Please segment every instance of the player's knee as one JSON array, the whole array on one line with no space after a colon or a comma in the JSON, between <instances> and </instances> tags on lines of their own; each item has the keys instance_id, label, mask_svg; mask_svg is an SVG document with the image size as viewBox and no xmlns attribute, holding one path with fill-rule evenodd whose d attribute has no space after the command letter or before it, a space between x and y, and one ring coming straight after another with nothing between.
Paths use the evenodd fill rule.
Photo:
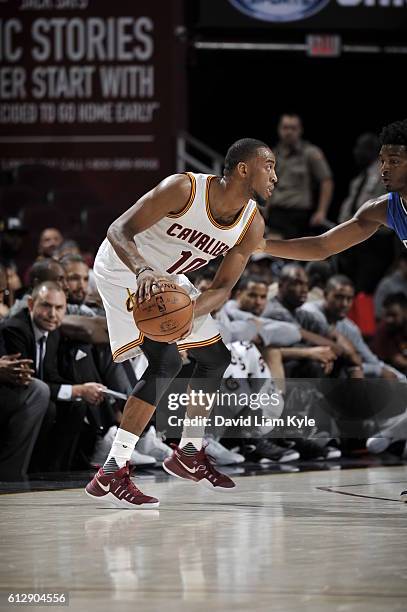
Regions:
<instances>
[{"instance_id":1,"label":"player's knee","mask_svg":"<svg viewBox=\"0 0 407 612\"><path fill-rule=\"evenodd\" d=\"M170 358L163 361L157 369L157 376L163 378L169 378L173 379L178 375L182 368L183 363L181 357L178 352L172 354Z\"/></svg>"},{"instance_id":2,"label":"player's knee","mask_svg":"<svg viewBox=\"0 0 407 612\"><path fill-rule=\"evenodd\" d=\"M206 372L206 375L215 378L222 378L224 373L231 362L231 354L223 342L217 342L217 343L203 350L202 359L197 359L201 372Z\"/></svg>"}]
</instances>

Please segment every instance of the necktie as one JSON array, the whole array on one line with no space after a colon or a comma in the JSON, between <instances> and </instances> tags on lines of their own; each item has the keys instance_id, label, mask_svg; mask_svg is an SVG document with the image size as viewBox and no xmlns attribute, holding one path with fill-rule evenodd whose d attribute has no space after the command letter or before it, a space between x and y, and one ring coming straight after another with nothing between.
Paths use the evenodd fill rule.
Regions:
<instances>
[{"instance_id":1,"label":"necktie","mask_svg":"<svg viewBox=\"0 0 407 612\"><path fill-rule=\"evenodd\" d=\"M38 342L39 342L39 362L37 368L37 373L40 380L43 380L43 367L44 355L45 351L44 351L46 339L45 336L41 336L41 337Z\"/></svg>"}]
</instances>

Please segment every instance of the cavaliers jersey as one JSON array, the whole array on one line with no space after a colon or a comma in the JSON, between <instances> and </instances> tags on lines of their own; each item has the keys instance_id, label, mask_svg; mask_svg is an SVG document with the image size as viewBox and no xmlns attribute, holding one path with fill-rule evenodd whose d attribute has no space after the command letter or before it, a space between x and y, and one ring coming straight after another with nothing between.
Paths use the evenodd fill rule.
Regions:
<instances>
[{"instance_id":1,"label":"cavaliers jersey","mask_svg":"<svg viewBox=\"0 0 407 612\"><path fill-rule=\"evenodd\" d=\"M160 272L170 274L183 274L194 271L206 265L210 260L227 253L231 248L242 241L256 214L257 208L255 200L249 200L233 223L226 225L218 223L213 217L209 203L209 186L215 176L188 172L191 183L191 192L189 200L181 211L175 214L169 214L144 231L137 234L134 239L138 249L146 262Z\"/></svg>"},{"instance_id":2,"label":"cavaliers jersey","mask_svg":"<svg viewBox=\"0 0 407 612\"><path fill-rule=\"evenodd\" d=\"M389 195L387 207L387 225L394 230L407 249L407 207L403 200L397 192L390 192Z\"/></svg>"}]
</instances>

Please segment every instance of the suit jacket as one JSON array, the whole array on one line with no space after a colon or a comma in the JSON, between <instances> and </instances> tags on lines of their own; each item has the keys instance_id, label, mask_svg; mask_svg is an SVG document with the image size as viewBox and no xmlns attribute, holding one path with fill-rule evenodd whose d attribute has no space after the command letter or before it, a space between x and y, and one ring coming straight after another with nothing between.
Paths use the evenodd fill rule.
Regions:
<instances>
[{"instance_id":1,"label":"suit jacket","mask_svg":"<svg viewBox=\"0 0 407 612\"><path fill-rule=\"evenodd\" d=\"M44 380L50 388L52 401L56 401L62 384L74 385L89 382L102 382L94 361L91 346L72 342L62 337L60 330L56 329L48 334L46 345L46 350L43 364ZM32 359L35 365L36 355L35 337L30 314L28 309L24 309L16 315L7 320L3 329L3 335L8 354L21 353L21 357ZM100 406L88 405L87 415L93 427L99 432L106 432L116 421L113 409L110 403L106 399Z\"/></svg>"},{"instance_id":2,"label":"suit jacket","mask_svg":"<svg viewBox=\"0 0 407 612\"><path fill-rule=\"evenodd\" d=\"M36 359L36 351L34 330L28 309L24 309L20 312L6 321L3 328L3 335L6 348L8 354L21 353L21 358L32 359L35 367ZM59 371L59 365L58 352L60 341L60 330L56 329L48 334L46 345L46 350L43 364L44 380L49 386L51 391L51 399L56 400L62 384L74 384L72 380L63 377Z\"/></svg>"}]
</instances>

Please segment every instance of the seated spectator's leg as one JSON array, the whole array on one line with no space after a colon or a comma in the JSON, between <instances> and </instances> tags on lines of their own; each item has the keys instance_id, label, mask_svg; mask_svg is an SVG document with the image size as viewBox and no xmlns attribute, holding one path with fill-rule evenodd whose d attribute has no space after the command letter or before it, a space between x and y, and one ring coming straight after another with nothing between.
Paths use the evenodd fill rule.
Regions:
<instances>
[{"instance_id":1,"label":"seated spectator's leg","mask_svg":"<svg viewBox=\"0 0 407 612\"><path fill-rule=\"evenodd\" d=\"M43 420L48 408L50 393L48 386L42 381L35 379L30 382L27 388L0 388L0 424L5 433L5 438L0 447L0 479L9 480L19 480L25 478L35 442L36 442Z\"/></svg>"},{"instance_id":2,"label":"seated spectator's leg","mask_svg":"<svg viewBox=\"0 0 407 612\"><path fill-rule=\"evenodd\" d=\"M112 358L111 350L109 345L95 345L93 352L95 362L102 381L107 387L125 394L129 396L137 381L133 370L128 362L119 363L115 363Z\"/></svg>"},{"instance_id":3,"label":"seated spectator's leg","mask_svg":"<svg viewBox=\"0 0 407 612\"><path fill-rule=\"evenodd\" d=\"M50 435L51 441L50 440L49 471L69 470L76 451L78 442L83 426L84 419L88 409L88 405L82 401L77 401L73 402L56 402L56 423Z\"/></svg>"},{"instance_id":4,"label":"seated spectator's leg","mask_svg":"<svg viewBox=\"0 0 407 612\"><path fill-rule=\"evenodd\" d=\"M28 470L29 473L36 473L49 470L49 469L51 434L56 422L56 409L55 404L51 401L49 401L47 407L35 445L32 454Z\"/></svg>"}]
</instances>

